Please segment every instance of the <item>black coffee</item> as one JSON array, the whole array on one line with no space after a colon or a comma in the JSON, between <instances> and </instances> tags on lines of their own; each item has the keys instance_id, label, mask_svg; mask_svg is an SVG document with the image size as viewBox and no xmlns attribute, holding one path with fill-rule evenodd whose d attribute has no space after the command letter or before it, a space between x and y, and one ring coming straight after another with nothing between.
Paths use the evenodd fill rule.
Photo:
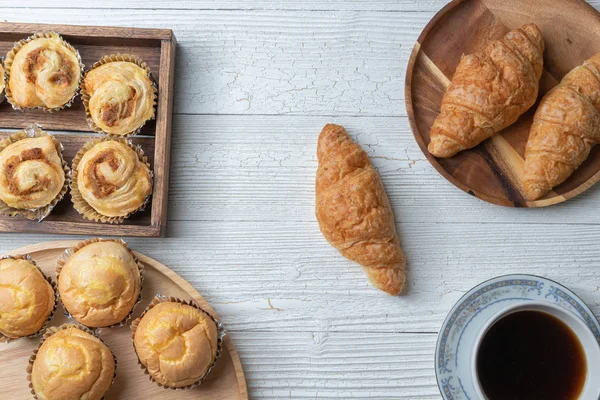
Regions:
<instances>
[{"instance_id":1,"label":"black coffee","mask_svg":"<svg viewBox=\"0 0 600 400\"><path fill-rule=\"evenodd\" d=\"M484 336L477 358L477 373L484 392L489 400L533 400L537 399L550 400L577 400L585 382L587 370L585 353L579 340L571 329L560 320L547 313L535 311L521 311L510 314L496 322Z\"/></svg>"}]
</instances>

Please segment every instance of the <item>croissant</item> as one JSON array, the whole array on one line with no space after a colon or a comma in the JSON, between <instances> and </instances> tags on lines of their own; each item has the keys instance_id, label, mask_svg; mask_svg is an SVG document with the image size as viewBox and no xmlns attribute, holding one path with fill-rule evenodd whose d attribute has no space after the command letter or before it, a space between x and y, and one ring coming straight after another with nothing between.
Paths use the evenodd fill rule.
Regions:
<instances>
[{"instance_id":1,"label":"croissant","mask_svg":"<svg viewBox=\"0 0 600 400\"><path fill-rule=\"evenodd\" d=\"M544 40L536 24L528 24L519 29L511 31L502 38L491 42L480 52L462 57L451 82L442 100L441 111L434 122L430 132L430 143L427 148L432 155L443 158L451 157L461 151L474 147L489 137L512 124L527 110L534 104L538 94L539 82L543 67Z\"/></svg>"},{"instance_id":2,"label":"croissant","mask_svg":"<svg viewBox=\"0 0 600 400\"><path fill-rule=\"evenodd\" d=\"M568 73L557 86L543 98L535 114L528 141L526 147L523 182L524 196L530 200L535 200L544 196L554 187L567 179L589 155L592 147L600 141L600 52Z\"/></svg>"},{"instance_id":3,"label":"croissant","mask_svg":"<svg viewBox=\"0 0 600 400\"><path fill-rule=\"evenodd\" d=\"M364 150L351 140L343 126L327 124L319 135L317 155L319 164L316 179L316 216L322 233L328 242L340 251L343 256L362 265L371 282L380 289L392 295L397 295L402 291L405 281L405 259L395 228L393 213L380 178Z\"/></svg>"}]
</instances>

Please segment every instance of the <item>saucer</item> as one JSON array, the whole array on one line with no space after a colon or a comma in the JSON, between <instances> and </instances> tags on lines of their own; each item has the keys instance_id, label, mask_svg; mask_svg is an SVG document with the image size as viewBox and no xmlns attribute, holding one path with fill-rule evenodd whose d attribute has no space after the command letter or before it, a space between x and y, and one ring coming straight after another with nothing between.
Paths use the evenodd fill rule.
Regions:
<instances>
[{"instance_id":1,"label":"saucer","mask_svg":"<svg viewBox=\"0 0 600 400\"><path fill-rule=\"evenodd\" d=\"M582 320L600 344L600 325L589 308L575 294L565 287L548 279L531 275L507 275L494 278L478 285L465 294L452 309L443 324L438 338L435 355L435 371L440 392L445 400L477 400L471 369L470 353L477 337L490 317L508 305L531 301L551 303L572 313Z\"/></svg>"}]
</instances>

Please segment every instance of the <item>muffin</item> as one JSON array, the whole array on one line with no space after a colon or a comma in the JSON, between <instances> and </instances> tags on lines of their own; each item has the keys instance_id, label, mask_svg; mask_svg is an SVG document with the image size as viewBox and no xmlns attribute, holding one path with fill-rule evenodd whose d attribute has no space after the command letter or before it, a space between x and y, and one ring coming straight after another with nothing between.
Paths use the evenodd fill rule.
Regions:
<instances>
[{"instance_id":1,"label":"muffin","mask_svg":"<svg viewBox=\"0 0 600 400\"><path fill-rule=\"evenodd\" d=\"M145 62L134 56L117 54L104 57L99 61L86 73L82 86L82 96L88 118L88 123L93 130L111 135L125 136L137 133L146 122L155 117L156 87L151 78L150 71Z\"/></svg>"},{"instance_id":2,"label":"muffin","mask_svg":"<svg viewBox=\"0 0 600 400\"><path fill-rule=\"evenodd\" d=\"M20 257L8 257L0 260L0 341L7 341L21 337L33 335L41 331L51 316L55 308L56 301L54 289L47 279L35 264L26 256Z\"/></svg>"},{"instance_id":3,"label":"muffin","mask_svg":"<svg viewBox=\"0 0 600 400\"><path fill-rule=\"evenodd\" d=\"M53 136L49 135L37 126L33 126L27 130L18 132L0 142L0 212L7 215L22 215L30 219L40 220L47 216L53 206L63 197L67 190L69 178L69 169L62 157L62 146Z\"/></svg>"},{"instance_id":4,"label":"muffin","mask_svg":"<svg viewBox=\"0 0 600 400\"><path fill-rule=\"evenodd\" d=\"M77 94L82 75L83 67L79 53L58 34L54 32L47 32L36 34L19 42L10 50L5 59L6 77L6 97L15 109L36 108L41 108L48 111L54 111L70 105Z\"/></svg>"},{"instance_id":5,"label":"muffin","mask_svg":"<svg viewBox=\"0 0 600 400\"><path fill-rule=\"evenodd\" d=\"M130 315L140 296L142 277L142 268L135 256L123 241L104 239L91 239L80 243L59 259L57 270L58 289L61 302L74 319L88 327L109 327L123 322Z\"/></svg>"},{"instance_id":6,"label":"muffin","mask_svg":"<svg viewBox=\"0 0 600 400\"><path fill-rule=\"evenodd\" d=\"M202 381L214 364L220 354L221 338L220 326L208 313L195 306L176 299L163 299L156 297L141 317L134 321L131 326L134 345L139 361L153 380L160 385L171 388L189 388Z\"/></svg>"},{"instance_id":7,"label":"muffin","mask_svg":"<svg viewBox=\"0 0 600 400\"><path fill-rule=\"evenodd\" d=\"M44 335L41 345L35 354L31 357L27 372L33 394L37 400L98 400L102 399L114 380L116 365L115 358L107 346L99 339L92 334L74 325L65 325L50 328Z\"/></svg>"},{"instance_id":8,"label":"muffin","mask_svg":"<svg viewBox=\"0 0 600 400\"><path fill-rule=\"evenodd\" d=\"M72 200L75 208L84 218L92 220L113 223L119 223L133 213L143 208L152 191L152 172L143 151L124 139L104 139L87 143L76 155L73 162Z\"/></svg>"}]
</instances>

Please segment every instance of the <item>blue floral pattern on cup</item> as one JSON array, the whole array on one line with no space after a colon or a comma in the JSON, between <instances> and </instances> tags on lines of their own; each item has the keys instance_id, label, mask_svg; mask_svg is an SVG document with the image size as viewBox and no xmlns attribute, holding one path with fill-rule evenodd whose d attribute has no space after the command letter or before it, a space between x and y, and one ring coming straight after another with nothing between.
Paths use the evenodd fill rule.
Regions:
<instances>
[{"instance_id":1,"label":"blue floral pattern on cup","mask_svg":"<svg viewBox=\"0 0 600 400\"><path fill-rule=\"evenodd\" d=\"M469 347L487 319L498 310L510 303L521 302L530 300L554 303L578 316L591 330L600 344L600 325L590 310L579 298L566 288L554 282L544 278L527 275L512 275L499 277L483 283L472 289L460 299L450 312L443 325L438 338L435 359L435 369L439 387L444 399L449 400L467 400L476 399L470 368L470 361L467 355L470 351Z\"/></svg>"}]
</instances>

